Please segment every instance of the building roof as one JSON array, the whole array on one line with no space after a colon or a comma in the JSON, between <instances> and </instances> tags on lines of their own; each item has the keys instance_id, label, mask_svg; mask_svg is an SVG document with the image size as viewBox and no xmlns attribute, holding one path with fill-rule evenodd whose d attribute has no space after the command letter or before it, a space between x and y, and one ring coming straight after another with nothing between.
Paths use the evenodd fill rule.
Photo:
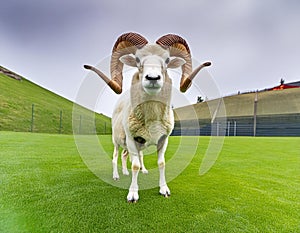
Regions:
<instances>
[{"instance_id":1,"label":"building roof","mask_svg":"<svg viewBox=\"0 0 300 233\"><path fill-rule=\"evenodd\" d=\"M277 86L270 88L264 89L268 91L276 90L280 90L294 88L299 88L300 86L300 81L294 81L296 82L284 83L283 83Z\"/></svg>"}]
</instances>

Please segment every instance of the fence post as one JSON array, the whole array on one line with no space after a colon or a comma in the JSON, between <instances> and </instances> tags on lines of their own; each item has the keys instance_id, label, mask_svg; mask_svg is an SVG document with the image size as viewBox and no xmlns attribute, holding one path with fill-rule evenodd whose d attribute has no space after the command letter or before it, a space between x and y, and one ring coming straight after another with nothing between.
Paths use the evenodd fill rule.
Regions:
<instances>
[{"instance_id":1,"label":"fence post","mask_svg":"<svg viewBox=\"0 0 300 233\"><path fill-rule=\"evenodd\" d=\"M234 136L236 136L237 124L235 120L234 123Z\"/></svg>"},{"instance_id":2,"label":"fence post","mask_svg":"<svg viewBox=\"0 0 300 233\"><path fill-rule=\"evenodd\" d=\"M60 110L60 119L59 130L59 134L61 134L62 126L62 110Z\"/></svg>"},{"instance_id":3,"label":"fence post","mask_svg":"<svg viewBox=\"0 0 300 233\"><path fill-rule=\"evenodd\" d=\"M31 132L33 132L34 120L34 104L32 104L32 108L31 121Z\"/></svg>"},{"instance_id":4,"label":"fence post","mask_svg":"<svg viewBox=\"0 0 300 233\"><path fill-rule=\"evenodd\" d=\"M230 121L228 121L228 127L227 125L228 131L227 132L227 136L230 136Z\"/></svg>"},{"instance_id":5,"label":"fence post","mask_svg":"<svg viewBox=\"0 0 300 233\"><path fill-rule=\"evenodd\" d=\"M258 96L258 92L256 92L254 103L254 113L253 128L253 134L254 138L256 135L256 130L257 118L256 120L257 116L257 108Z\"/></svg>"},{"instance_id":6,"label":"fence post","mask_svg":"<svg viewBox=\"0 0 300 233\"><path fill-rule=\"evenodd\" d=\"M79 125L79 135L81 132L81 128L82 120L82 116L80 114Z\"/></svg>"}]
</instances>

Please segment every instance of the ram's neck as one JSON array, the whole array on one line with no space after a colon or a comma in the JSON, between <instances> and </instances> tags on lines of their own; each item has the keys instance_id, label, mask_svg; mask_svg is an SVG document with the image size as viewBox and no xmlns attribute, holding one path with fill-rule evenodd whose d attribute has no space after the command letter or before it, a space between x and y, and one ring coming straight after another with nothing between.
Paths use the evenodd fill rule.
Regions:
<instances>
[{"instance_id":1,"label":"ram's neck","mask_svg":"<svg viewBox=\"0 0 300 233\"><path fill-rule=\"evenodd\" d=\"M165 104L165 103L157 101L146 101L142 103L133 108L133 113L136 118L141 121L142 121L147 124L148 122L159 121L163 121L169 118L170 106Z\"/></svg>"},{"instance_id":2,"label":"ram's neck","mask_svg":"<svg viewBox=\"0 0 300 233\"><path fill-rule=\"evenodd\" d=\"M169 135L174 127L172 108L164 103L155 101L148 101L142 103L134 108L133 108L128 120L128 124L130 132L133 137L139 137L143 138L147 142L158 140L162 135Z\"/></svg>"}]
</instances>

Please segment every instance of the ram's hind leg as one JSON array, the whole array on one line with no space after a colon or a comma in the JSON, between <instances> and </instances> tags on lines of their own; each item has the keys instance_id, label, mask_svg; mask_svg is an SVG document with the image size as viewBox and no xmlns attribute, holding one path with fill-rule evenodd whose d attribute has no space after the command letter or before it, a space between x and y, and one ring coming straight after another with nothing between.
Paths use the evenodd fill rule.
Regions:
<instances>
[{"instance_id":1,"label":"ram's hind leg","mask_svg":"<svg viewBox=\"0 0 300 233\"><path fill-rule=\"evenodd\" d=\"M141 170L143 174L148 174L148 171L145 167L143 157L143 153L141 150L139 153L141 168Z\"/></svg>"},{"instance_id":2,"label":"ram's hind leg","mask_svg":"<svg viewBox=\"0 0 300 233\"><path fill-rule=\"evenodd\" d=\"M117 164L118 160L118 145L115 145L114 147L113 158L112 162L113 168L113 178L114 180L118 180L119 179L118 166Z\"/></svg>"},{"instance_id":3,"label":"ram's hind leg","mask_svg":"<svg viewBox=\"0 0 300 233\"><path fill-rule=\"evenodd\" d=\"M129 155L127 150L125 148L122 152L121 159L122 157L122 171L124 175L129 175L129 172L127 168L127 161L128 155Z\"/></svg>"}]
</instances>

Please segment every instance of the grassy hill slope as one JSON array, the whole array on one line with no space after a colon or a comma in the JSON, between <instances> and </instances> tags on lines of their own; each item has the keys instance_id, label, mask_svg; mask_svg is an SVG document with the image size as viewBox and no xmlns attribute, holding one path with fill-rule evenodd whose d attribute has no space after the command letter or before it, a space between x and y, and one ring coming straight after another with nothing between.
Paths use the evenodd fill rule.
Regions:
<instances>
[{"instance_id":1,"label":"grassy hill slope","mask_svg":"<svg viewBox=\"0 0 300 233\"><path fill-rule=\"evenodd\" d=\"M107 133L111 133L111 125L110 118L100 114L96 114L84 108L79 108L77 119L72 119L72 114L73 104L72 102L49 91L23 78L22 80L17 80L0 73L0 131L29 131L45 133L60 133L69 134L73 133L72 126L72 120L77 121L78 128L83 127L76 131L82 133L90 133L95 131L99 134ZM32 123L32 105L34 105L33 124ZM93 130L87 130L87 128L92 128Z\"/></svg>"}]
</instances>

